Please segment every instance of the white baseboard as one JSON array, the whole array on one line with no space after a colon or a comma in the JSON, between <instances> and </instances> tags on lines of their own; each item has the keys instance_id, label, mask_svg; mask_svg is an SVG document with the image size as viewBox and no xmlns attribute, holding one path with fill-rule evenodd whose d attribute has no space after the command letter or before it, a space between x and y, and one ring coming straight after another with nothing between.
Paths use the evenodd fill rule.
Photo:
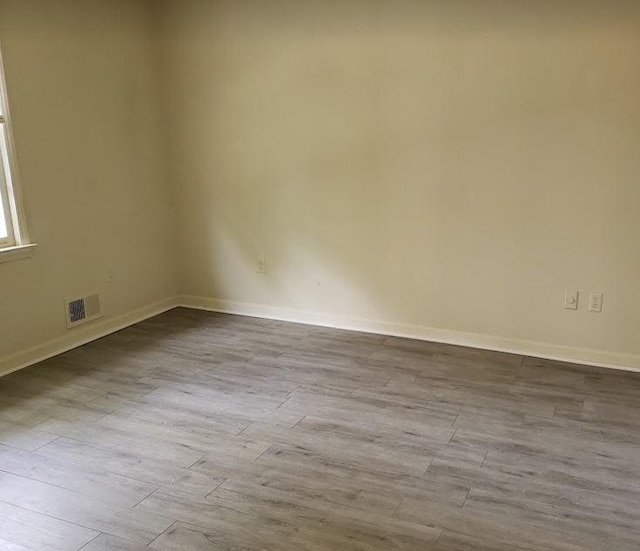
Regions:
<instances>
[{"instance_id":1,"label":"white baseboard","mask_svg":"<svg viewBox=\"0 0 640 551\"><path fill-rule=\"evenodd\" d=\"M171 297L111 318L104 318L86 325L70 330L60 337L4 357L0 359L0 377L29 366L88 343L174 308L178 305L177 297Z\"/></svg>"},{"instance_id":2,"label":"white baseboard","mask_svg":"<svg viewBox=\"0 0 640 551\"><path fill-rule=\"evenodd\" d=\"M625 354L613 352L579 348L465 332L433 328L429 327L338 316L292 309L194 296L179 296L178 305L182 307L307 324L436 342L534 357L584 365L631 371L640 372L640 355Z\"/></svg>"},{"instance_id":3,"label":"white baseboard","mask_svg":"<svg viewBox=\"0 0 640 551\"><path fill-rule=\"evenodd\" d=\"M391 322L386 322L332 315L278 307L192 296L180 296L165 299L112 318L106 318L70 331L63 336L4 357L0 359L0 377L88 343L179 306L188 308L307 324L450 344L585 365L630 371L640 372L640 355L635 355L571 347L464 332Z\"/></svg>"}]
</instances>

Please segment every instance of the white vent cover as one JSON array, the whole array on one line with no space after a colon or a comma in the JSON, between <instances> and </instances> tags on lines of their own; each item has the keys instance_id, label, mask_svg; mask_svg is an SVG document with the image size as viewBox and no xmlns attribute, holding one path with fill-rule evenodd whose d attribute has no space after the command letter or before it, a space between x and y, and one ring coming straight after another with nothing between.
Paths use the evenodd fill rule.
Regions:
<instances>
[{"instance_id":1,"label":"white vent cover","mask_svg":"<svg viewBox=\"0 0 640 551\"><path fill-rule=\"evenodd\" d=\"M65 306L67 325L69 327L73 327L93 320L102 317L100 301L98 293L91 295L75 299L65 300Z\"/></svg>"}]
</instances>

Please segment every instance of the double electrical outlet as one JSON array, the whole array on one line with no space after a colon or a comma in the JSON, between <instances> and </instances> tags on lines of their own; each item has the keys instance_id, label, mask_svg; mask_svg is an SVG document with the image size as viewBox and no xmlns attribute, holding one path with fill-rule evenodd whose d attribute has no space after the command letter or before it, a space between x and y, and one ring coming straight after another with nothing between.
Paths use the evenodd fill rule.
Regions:
<instances>
[{"instance_id":1,"label":"double electrical outlet","mask_svg":"<svg viewBox=\"0 0 640 551\"><path fill-rule=\"evenodd\" d=\"M589 299L588 311L599 313L602 311L603 299L603 293L591 292ZM565 301L564 305L565 309L576 310L578 309L580 292L573 290L567 290L565 296Z\"/></svg>"},{"instance_id":2,"label":"double electrical outlet","mask_svg":"<svg viewBox=\"0 0 640 551\"><path fill-rule=\"evenodd\" d=\"M264 254L259 254L257 257L255 267L257 273L265 274L267 270L266 267L266 259Z\"/></svg>"}]
</instances>

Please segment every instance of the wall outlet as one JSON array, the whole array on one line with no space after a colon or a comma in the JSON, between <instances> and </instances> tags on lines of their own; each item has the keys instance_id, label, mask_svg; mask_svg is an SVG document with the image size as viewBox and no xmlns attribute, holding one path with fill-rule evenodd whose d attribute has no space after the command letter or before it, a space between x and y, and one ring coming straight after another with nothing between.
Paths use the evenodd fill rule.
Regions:
<instances>
[{"instance_id":1,"label":"wall outlet","mask_svg":"<svg viewBox=\"0 0 640 551\"><path fill-rule=\"evenodd\" d=\"M266 260L264 255L261 255L257 257L256 272L264 274L265 272L266 274Z\"/></svg>"},{"instance_id":2,"label":"wall outlet","mask_svg":"<svg viewBox=\"0 0 640 551\"><path fill-rule=\"evenodd\" d=\"M598 313L602 312L603 294L601 293L591 293L590 296L589 307L589 311Z\"/></svg>"},{"instance_id":3,"label":"wall outlet","mask_svg":"<svg viewBox=\"0 0 640 551\"><path fill-rule=\"evenodd\" d=\"M115 280L115 278L113 269L108 269L107 272L107 283L110 284L114 284Z\"/></svg>"},{"instance_id":4,"label":"wall outlet","mask_svg":"<svg viewBox=\"0 0 640 551\"><path fill-rule=\"evenodd\" d=\"M579 295L578 291L571 290L567 290L565 294L565 298L564 307L565 309L576 310L578 309Z\"/></svg>"}]
</instances>

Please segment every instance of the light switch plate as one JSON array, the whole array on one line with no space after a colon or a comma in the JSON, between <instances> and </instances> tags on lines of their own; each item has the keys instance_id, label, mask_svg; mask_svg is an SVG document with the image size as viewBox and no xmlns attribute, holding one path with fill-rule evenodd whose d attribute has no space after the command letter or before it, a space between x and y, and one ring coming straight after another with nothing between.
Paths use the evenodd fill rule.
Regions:
<instances>
[{"instance_id":1,"label":"light switch plate","mask_svg":"<svg viewBox=\"0 0 640 551\"><path fill-rule=\"evenodd\" d=\"M577 310L578 308L579 296L579 292L574 290L567 290L565 296L564 309Z\"/></svg>"}]
</instances>

